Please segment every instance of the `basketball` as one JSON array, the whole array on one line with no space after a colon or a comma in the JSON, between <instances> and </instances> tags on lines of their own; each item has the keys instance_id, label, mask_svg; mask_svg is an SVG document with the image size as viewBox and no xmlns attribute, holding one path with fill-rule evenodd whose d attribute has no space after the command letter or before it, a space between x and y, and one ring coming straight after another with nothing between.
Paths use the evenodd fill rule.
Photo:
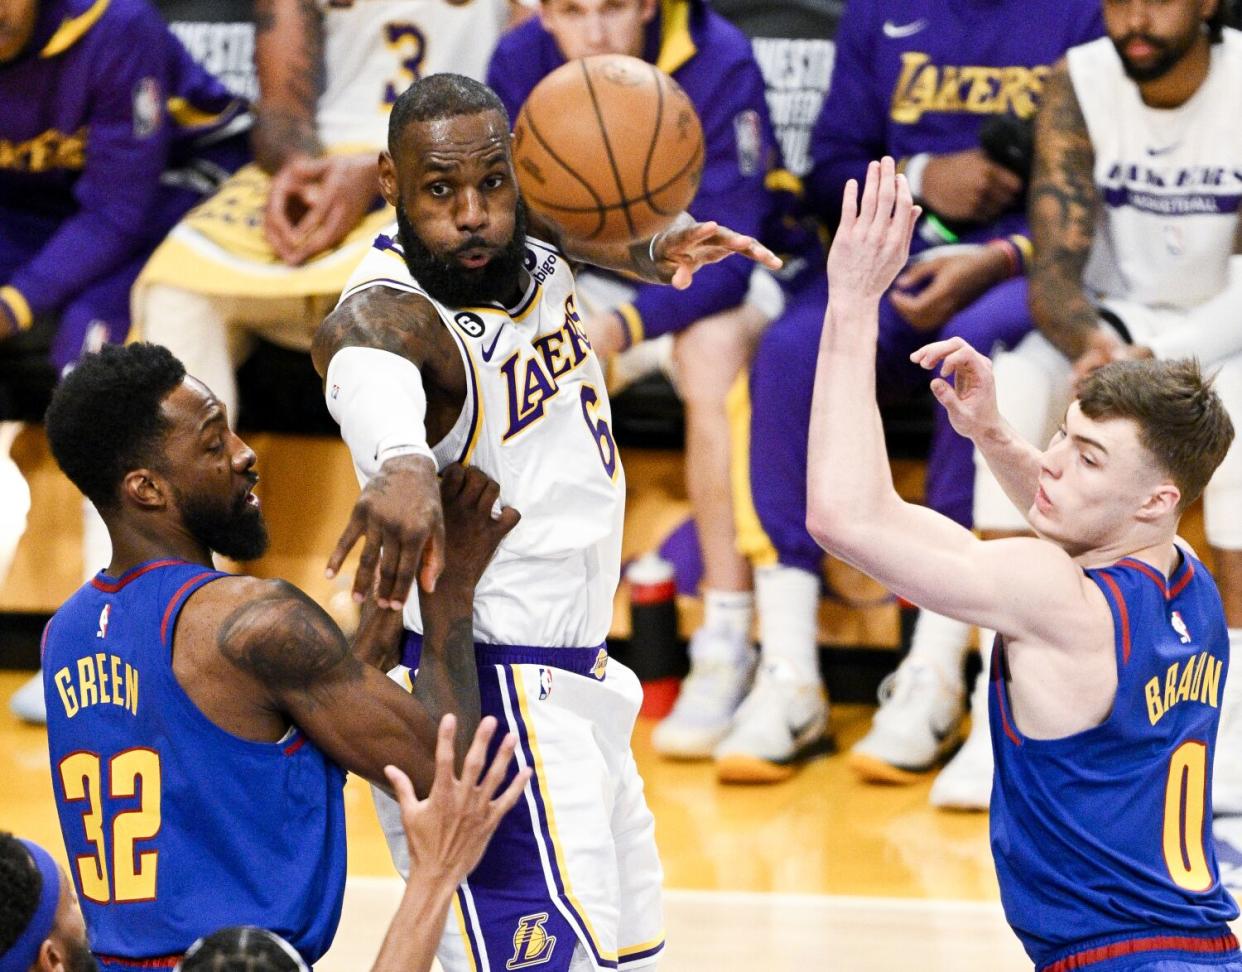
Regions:
<instances>
[{"instance_id":1,"label":"basketball","mask_svg":"<svg viewBox=\"0 0 1242 972\"><path fill-rule=\"evenodd\" d=\"M690 204L698 188L704 162L704 143L700 121L688 96L672 78L644 60L622 55L597 55L569 62L548 75L534 89L520 111L515 127L514 162L519 185L529 207L560 229L567 238L586 242L625 243L649 238L666 227Z\"/></svg>"}]
</instances>

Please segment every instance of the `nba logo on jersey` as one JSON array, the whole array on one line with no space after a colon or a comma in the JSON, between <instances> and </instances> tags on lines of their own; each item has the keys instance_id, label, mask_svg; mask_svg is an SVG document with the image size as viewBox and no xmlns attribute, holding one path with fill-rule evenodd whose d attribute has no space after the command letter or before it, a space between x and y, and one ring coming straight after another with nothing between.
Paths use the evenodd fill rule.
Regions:
<instances>
[{"instance_id":1,"label":"nba logo on jersey","mask_svg":"<svg viewBox=\"0 0 1242 972\"><path fill-rule=\"evenodd\" d=\"M106 603L103 608L100 615L98 629L96 635L100 639L106 638L110 615L111 603Z\"/></svg>"},{"instance_id":2,"label":"nba logo on jersey","mask_svg":"<svg viewBox=\"0 0 1242 972\"><path fill-rule=\"evenodd\" d=\"M1171 612L1171 625L1178 634L1181 643L1186 644L1191 642L1191 636L1179 612L1175 610Z\"/></svg>"},{"instance_id":3,"label":"nba logo on jersey","mask_svg":"<svg viewBox=\"0 0 1242 972\"><path fill-rule=\"evenodd\" d=\"M539 681L540 687L538 700L545 700L550 696L552 689L552 673L550 669L541 667L539 670Z\"/></svg>"},{"instance_id":4,"label":"nba logo on jersey","mask_svg":"<svg viewBox=\"0 0 1242 972\"><path fill-rule=\"evenodd\" d=\"M543 927L549 916L546 912L521 917L513 938L514 956L506 962L506 969L515 970L546 963L550 960L557 938L549 935Z\"/></svg>"}]
</instances>

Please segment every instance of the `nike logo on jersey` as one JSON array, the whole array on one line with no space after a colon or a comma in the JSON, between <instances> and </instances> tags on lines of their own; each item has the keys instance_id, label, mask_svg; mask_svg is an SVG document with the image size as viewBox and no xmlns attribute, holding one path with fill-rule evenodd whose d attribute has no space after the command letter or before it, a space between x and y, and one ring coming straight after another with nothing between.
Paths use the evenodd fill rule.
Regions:
<instances>
[{"instance_id":1,"label":"nike logo on jersey","mask_svg":"<svg viewBox=\"0 0 1242 972\"><path fill-rule=\"evenodd\" d=\"M1176 142L1167 146L1156 148L1149 147L1145 150L1149 156L1154 157L1165 155L1179 147L1180 142Z\"/></svg>"},{"instance_id":2,"label":"nike logo on jersey","mask_svg":"<svg viewBox=\"0 0 1242 972\"><path fill-rule=\"evenodd\" d=\"M891 39L900 39L910 37L924 30L929 24L928 19L920 19L913 22L899 25L894 23L890 20L886 20L882 26L882 30L885 36Z\"/></svg>"},{"instance_id":3,"label":"nike logo on jersey","mask_svg":"<svg viewBox=\"0 0 1242 972\"><path fill-rule=\"evenodd\" d=\"M506 323L502 321L496 332L492 342L489 346L480 349L484 362L490 363L495 352L501 334Z\"/></svg>"}]
</instances>

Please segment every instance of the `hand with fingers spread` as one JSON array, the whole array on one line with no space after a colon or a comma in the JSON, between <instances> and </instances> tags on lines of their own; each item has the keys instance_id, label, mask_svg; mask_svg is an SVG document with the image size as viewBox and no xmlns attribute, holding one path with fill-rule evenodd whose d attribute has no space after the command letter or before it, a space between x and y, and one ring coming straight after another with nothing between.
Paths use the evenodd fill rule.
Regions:
<instances>
[{"instance_id":1,"label":"hand with fingers spread","mask_svg":"<svg viewBox=\"0 0 1242 972\"><path fill-rule=\"evenodd\" d=\"M829 253L827 267L831 305L877 304L907 260L913 231L922 209L914 204L905 176L896 173L894 159L886 156L881 162L870 162L860 201L856 181L851 179L846 184L842 206L842 216Z\"/></svg>"},{"instance_id":2,"label":"hand with fingers spread","mask_svg":"<svg viewBox=\"0 0 1242 972\"><path fill-rule=\"evenodd\" d=\"M427 798L419 800L407 775L392 765L384 770L399 802L411 865L406 890L371 972L425 972L430 969L455 889L477 864L502 818L519 800L531 776L531 769L520 769L505 786L517 739L507 734L489 764L485 756L498 722L491 715L481 721L463 763L461 777L454 773L455 716L448 714L441 720L437 739L435 775Z\"/></svg>"},{"instance_id":3,"label":"hand with fingers spread","mask_svg":"<svg viewBox=\"0 0 1242 972\"><path fill-rule=\"evenodd\" d=\"M930 387L937 400L945 409L953 428L962 436L975 440L1000 427L1003 421L998 408L991 361L959 336L925 345L911 355L911 360L926 370L933 371L939 368L939 376L933 379Z\"/></svg>"},{"instance_id":4,"label":"hand with fingers spread","mask_svg":"<svg viewBox=\"0 0 1242 972\"><path fill-rule=\"evenodd\" d=\"M445 543L440 488L433 461L423 455L413 454L394 457L384 462L377 474L366 484L354 506L351 516L328 561L327 577L334 577L358 540L365 537L353 588L353 599L361 604L372 592L379 607L400 611L416 578L424 591L433 591L444 567Z\"/></svg>"},{"instance_id":5,"label":"hand with fingers spread","mask_svg":"<svg viewBox=\"0 0 1242 972\"><path fill-rule=\"evenodd\" d=\"M500 486L478 469L454 463L444 469L441 479L441 497L447 542L450 551L440 583L473 591L501 541L521 520L520 512L510 507L501 507L499 501Z\"/></svg>"},{"instance_id":6,"label":"hand with fingers spread","mask_svg":"<svg viewBox=\"0 0 1242 972\"><path fill-rule=\"evenodd\" d=\"M408 777L393 765L384 769L398 799L410 857L410 883L415 884L415 875L456 887L476 865L502 817L517 802L530 776L530 769L520 770L502 791L518 739L507 733L490 763L486 760L488 746L498 726L494 716L482 718L464 760L460 779L454 772L455 715L445 714L440 723L436 752L436 771L428 797L419 800Z\"/></svg>"},{"instance_id":7,"label":"hand with fingers spread","mask_svg":"<svg viewBox=\"0 0 1242 972\"><path fill-rule=\"evenodd\" d=\"M703 266L718 262L734 254L739 254L773 270L781 269L782 263L776 255L752 237L736 232L713 221L703 223L693 222L677 225L656 235L650 243L650 254L660 276L675 288L684 290L691 285L694 273Z\"/></svg>"}]
</instances>

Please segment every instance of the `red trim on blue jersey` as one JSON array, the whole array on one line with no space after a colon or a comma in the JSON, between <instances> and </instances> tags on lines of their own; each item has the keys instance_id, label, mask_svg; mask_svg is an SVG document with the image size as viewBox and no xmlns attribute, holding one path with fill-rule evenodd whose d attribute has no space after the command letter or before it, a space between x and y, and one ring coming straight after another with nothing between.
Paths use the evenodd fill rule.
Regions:
<instances>
[{"instance_id":1,"label":"red trim on blue jersey","mask_svg":"<svg viewBox=\"0 0 1242 972\"><path fill-rule=\"evenodd\" d=\"M1127 605L1120 589L1115 580L1107 574L1102 573L1098 576L1104 582L1111 593L1118 611L1121 626L1123 663L1128 663L1131 651L1131 638Z\"/></svg>"},{"instance_id":2,"label":"red trim on blue jersey","mask_svg":"<svg viewBox=\"0 0 1242 972\"><path fill-rule=\"evenodd\" d=\"M205 577L215 574L215 570L204 570L203 572L194 576L183 584L172 597L167 606L160 625L160 639L162 644L167 644L167 627L172 615L189 588L198 583Z\"/></svg>"},{"instance_id":3,"label":"red trim on blue jersey","mask_svg":"<svg viewBox=\"0 0 1242 972\"><path fill-rule=\"evenodd\" d=\"M1170 597L1166 578L1152 566L1135 558L1127 557L1117 562L1118 566L1127 566L1138 570L1152 580L1160 589L1166 600Z\"/></svg>"},{"instance_id":4,"label":"red trim on blue jersey","mask_svg":"<svg viewBox=\"0 0 1242 972\"><path fill-rule=\"evenodd\" d=\"M998 671L994 676L999 710L1004 731L1008 738L1017 746L1022 746L1022 741L1011 726L1007 715L1003 685L1003 679ZM993 664L1000 659L993 657Z\"/></svg>"},{"instance_id":5,"label":"red trim on blue jersey","mask_svg":"<svg viewBox=\"0 0 1242 972\"><path fill-rule=\"evenodd\" d=\"M1179 567L1174 572L1175 577L1179 570L1184 571L1171 588L1165 577L1152 566L1136 558L1128 557L1117 562L1118 566L1127 566L1138 570L1157 584L1166 600L1171 600L1183 591L1194 575L1194 565L1182 551Z\"/></svg>"},{"instance_id":6,"label":"red trim on blue jersey","mask_svg":"<svg viewBox=\"0 0 1242 972\"><path fill-rule=\"evenodd\" d=\"M1186 570L1182 577L1173 585L1169 592L1169 599L1176 598L1186 587L1195 574L1193 563L1183 555Z\"/></svg>"},{"instance_id":7,"label":"red trim on blue jersey","mask_svg":"<svg viewBox=\"0 0 1242 972\"><path fill-rule=\"evenodd\" d=\"M1066 956L1051 964L1041 968L1038 972L1071 972L1107 960L1156 951L1179 951L1197 954L1224 954L1237 951L1239 947L1237 938L1230 932L1212 937L1204 938L1170 934L1128 939L1092 948Z\"/></svg>"},{"instance_id":8,"label":"red trim on blue jersey","mask_svg":"<svg viewBox=\"0 0 1242 972\"><path fill-rule=\"evenodd\" d=\"M283 752L284 756L292 756L302 748L306 742L306 736L298 734L297 738L284 747Z\"/></svg>"},{"instance_id":9,"label":"red trim on blue jersey","mask_svg":"<svg viewBox=\"0 0 1242 972\"><path fill-rule=\"evenodd\" d=\"M43 659L50 630L51 620L50 617L48 621L45 625L41 636L39 653L41 661Z\"/></svg>"},{"instance_id":10,"label":"red trim on blue jersey","mask_svg":"<svg viewBox=\"0 0 1242 972\"><path fill-rule=\"evenodd\" d=\"M185 563L186 561L178 559L166 559L153 562L131 569L115 581L102 581L98 575L91 581L92 586L105 593L115 593L131 582L149 571L166 566Z\"/></svg>"},{"instance_id":11,"label":"red trim on blue jersey","mask_svg":"<svg viewBox=\"0 0 1242 972\"><path fill-rule=\"evenodd\" d=\"M118 965L134 969L174 969L184 956L180 955L172 955L140 959L134 959L97 953L95 957L99 962L111 965Z\"/></svg>"}]
</instances>

